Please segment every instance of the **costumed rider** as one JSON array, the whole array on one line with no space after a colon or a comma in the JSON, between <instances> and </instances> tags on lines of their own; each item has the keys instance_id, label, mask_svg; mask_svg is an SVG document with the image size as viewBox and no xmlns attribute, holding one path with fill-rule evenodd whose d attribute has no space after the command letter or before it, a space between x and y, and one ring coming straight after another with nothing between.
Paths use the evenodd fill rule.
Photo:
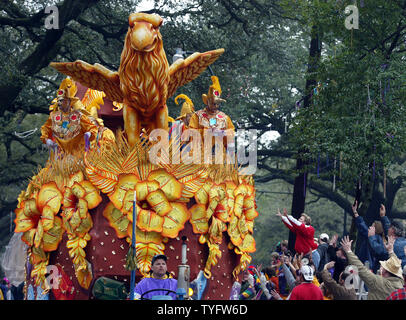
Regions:
<instances>
[{"instance_id":1,"label":"costumed rider","mask_svg":"<svg viewBox=\"0 0 406 320\"><path fill-rule=\"evenodd\" d=\"M192 101L188 96L184 94L179 94L174 100L175 102L178 106L178 99L183 99L185 100L181 108L180 116L175 119L171 121L172 123L169 133L170 136L176 129L178 132L178 134L182 134L183 131L189 126L189 122L192 116L195 112L194 105Z\"/></svg>"},{"instance_id":2,"label":"costumed rider","mask_svg":"<svg viewBox=\"0 0 406 320\"><path fill-rule=\"evenodd\" d=\"M173 300L176 300L177 280L172 278L171 274L167 270L167 258L164 254L160 254L153 257L151 263L151 268L149 276L142 279L136 286L134 292L134 299L138 301L141 297L147 299L152 299L153 296L160 295L166 295L171 296ZM158 289L149 293L143 294L146 292L153 289ZM165 289L170 290L175 292L169 292L165 290L157 290L160 289Z\"/></svg>"},{"instance_id":3,"label":"costumed rider","mask_svg":"<svg viewBox=\"0 0 406 320\"><path fill-rule=\"evenodd\" d=\"M170 118L171 126L169 130L169 139L176 141L181 141L182 134L188 127L191 116L193 115L195 111L193 102L188 96L184 94L179 94L174 100L176 104L179 104L177 99L183 99L185 100L181 108L180 116L175 119ZM182 151L186 143L186 142L180 147ZM185 149L188 150L190 149Z\"/></svg>"},{"instance_id":4,"label":"costumed rider","mask_svg":"<svg viewBox=\"0 0 406 320\"><path fill-rule=\"evenodd\" d=\"M227 101L221 98L221 88L218 77L211 75L212 85L209 87L208 94L202 94L202 99L206 107L196 112L191 116L189 124L189 129L197 129L203 138L207 137L207 135L223 137L224 148L225 146L228 152L234 152L235 145L234 140L235 128L229 116L219 110L220 103ZM224 137L228 138L224 141Z\"/></svg>"},{"instance_id":5,"label":"costumed rider","mask_svg":"<svg viewBox=\"0 0 406 320\"><path fill-rule=\"evenodd\" d=\"M57 93L57 98L53 100L53 103L50 107L51 112L49 117L45 124L41 127L41 141L49 147L55 148L57 145L64 153L73 154L79 152L83 152L85 145L90 146L90 142L94 141L98 132L98 127L84 114L86 110L79 98L75 96L77 91L77 86L69 77L63 80Z\"/></svg>"}]
</instances>

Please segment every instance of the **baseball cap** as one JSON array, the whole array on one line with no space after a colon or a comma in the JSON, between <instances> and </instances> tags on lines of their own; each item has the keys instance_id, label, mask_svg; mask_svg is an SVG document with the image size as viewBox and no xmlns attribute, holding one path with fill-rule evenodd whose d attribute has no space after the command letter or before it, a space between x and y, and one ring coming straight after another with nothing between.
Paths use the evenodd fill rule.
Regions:
<instances>
[{"instance_id":1,"label":"baseball cap","mask_svg":"<svg viewBox=\"0 0 406 320\"><path fill-rule=\"evenodd\" d=\"M329 237L328 234L324 233L322 233L322 235L321 233L319 237L320 239L321 240L325 242L328 242L329 241Z\"/></svg>"},{"instance_id":2,"label":"baseball cap","mask_svg":"<svg viewBox=\"0 0 406 320\"><path fill-rule=\"evenodd\" d=\"M151 265L153 265L154 264L156 260L161 259L165 260L165 262L167 261L167 257L165 255L161 254L158 254L154 256L151 261Z\"/></svg>"},{"instance_id":3,"label":"baseball cap","mask_svg":"<svg viewBox=\"0 0 406 320\"><path fill-rule=\"evenodd\" d=\"M310 266L306 265L303 265L300 270L302 275L303 275L304 279L304 280L309 282L313 281L313 270Z\"/></svg>"}]
</instances>

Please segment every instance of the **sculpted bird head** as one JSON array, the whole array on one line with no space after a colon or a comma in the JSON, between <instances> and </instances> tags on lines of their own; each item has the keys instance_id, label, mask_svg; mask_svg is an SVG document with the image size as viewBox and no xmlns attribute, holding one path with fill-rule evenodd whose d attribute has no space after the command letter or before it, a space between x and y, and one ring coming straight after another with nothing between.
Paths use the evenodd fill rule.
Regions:
<instances>
[{"instance_id":1,"label":"sculpted bird head","mask_svg":"<svg viewBox=\"0 0 406 320\"><path fill-rule=\"evenodd\" d=\"M148 112L152 114L156 108L165 104L167 96L167 88L169 80L169 66L163 46L162 36L159 31L159 28L162 24L163 20L160 16L155 14L134 13L129 16L129 28L125 39L118 73L120 77L120 88L126 104L145 113Z\"/></svg>"},{"instance_id":2,"label":"sculpted bird head","mask_svg":"<svg viewBox=\"0 0 406 320\"><path fill-rule=\"evenodd\" d=\"M131 42L131 46L135 51L149 52L155 49L160 39L162 38L159 29L163 21L163 20L160 16L155 14L138 13L134 13L129 16L129 35Z\"/></svg>"}]
</instances>

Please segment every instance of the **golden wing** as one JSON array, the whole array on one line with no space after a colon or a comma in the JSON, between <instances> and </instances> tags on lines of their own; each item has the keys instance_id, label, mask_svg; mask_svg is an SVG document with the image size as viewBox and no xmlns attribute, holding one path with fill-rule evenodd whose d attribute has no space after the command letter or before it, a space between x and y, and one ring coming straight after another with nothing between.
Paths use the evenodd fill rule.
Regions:
<instances>
[{"instance_id":1,"label":"golden wing","mask_svg":"<svg viewBox=\"0 0 406 320\"><path fill-rule=\"evenodd\" d=\"M168 98L172 96L176 91L180 87L184 85L198 77L204 70L216 60L218 59L220 55L224 53L224 49L220 48L222 49L218 49L201 53L197 52L193 54L184 60L180 59L176 61L171 65L169 69L170 81L168 85Z\"/></svg>"},{"instance_id":2,"label":"golden wing","mask_svg":"<svg viewBox=\"0 0 406 320\"><path fill-rule=\"evenodd\" d=\"M120 81L118 72L114 72L97 63L92 65L80 60L73 62L53 62L49 65L60 72L69 76L74 80L89 88L102 91L106 94L106 98L112 101L121 102L124 100L120 88Z\"/></svg>"},{"instance_id":3,"label":"golden wing","mask_svg":"<svg viewBox=\"0 0 406 320\"><path fill-rule=\"evenodd\" d=\"M101 91L95 90L88 88L84 96L81 101L84 106L85 106L86 110L91 111L91 110L94 106L96 109L100 109L100 105L104 104L103 98L105 97L105 93Z\"/></svg>"}]
</instances>

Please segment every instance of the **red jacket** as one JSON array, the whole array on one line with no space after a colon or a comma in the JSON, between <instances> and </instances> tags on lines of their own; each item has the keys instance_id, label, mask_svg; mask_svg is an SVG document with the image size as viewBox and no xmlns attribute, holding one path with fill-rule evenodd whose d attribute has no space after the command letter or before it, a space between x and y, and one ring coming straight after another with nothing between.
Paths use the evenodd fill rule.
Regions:
<instances>
[{"instance_id":1,"label":"red jacket","mask_svg":"<svg viewBox=\"0 0 406 320\"><path fill-rule=\"evenodd\" d=\"M318 245L314 242L314 235L315 231L313 227L300 222L291 216L289 214L288 218L282 217L283 222L290 230L296 234L295 249L297 253L302 254L300 253L306 254L313 250L317 249Z\"/></svg>"},{"instance_id":2,"label":"red jacket","mask_svg":"<svg viewBox=\"0 0 406 320\"><path fill-rule=\"evenodd\" d=\"M305 282L293 288L293 289L290 295L289 300L324 300L323 294L320 288L315 285L312 283L307 283Z\"/></svg>"}]
</instances>

